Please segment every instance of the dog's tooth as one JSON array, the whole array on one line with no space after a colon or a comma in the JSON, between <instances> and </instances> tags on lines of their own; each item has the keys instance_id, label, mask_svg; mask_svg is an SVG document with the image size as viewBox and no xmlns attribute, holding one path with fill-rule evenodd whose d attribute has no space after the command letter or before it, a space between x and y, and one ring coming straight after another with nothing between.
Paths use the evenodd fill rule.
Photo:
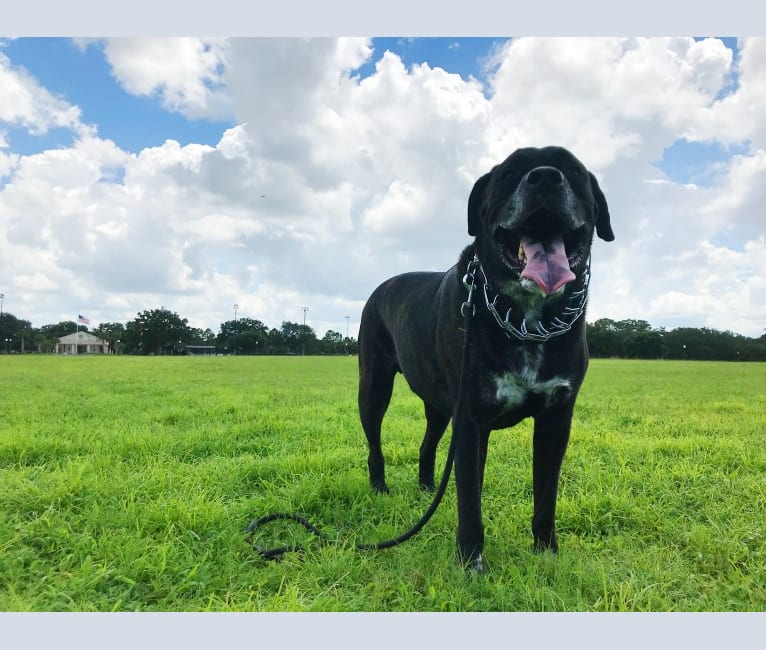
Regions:
<instances>
[{"instance_id":1,"label":"dog's tooth","mask_svg":"<svg viewBox=\"0 0 766 650\"><path fill-rule=\"evenodd\" d=\"M523 246L520 241L519 245L518 252L517 256L520 261L524 261L525 259L525 255Z\"/></svg>"}]
</instances>

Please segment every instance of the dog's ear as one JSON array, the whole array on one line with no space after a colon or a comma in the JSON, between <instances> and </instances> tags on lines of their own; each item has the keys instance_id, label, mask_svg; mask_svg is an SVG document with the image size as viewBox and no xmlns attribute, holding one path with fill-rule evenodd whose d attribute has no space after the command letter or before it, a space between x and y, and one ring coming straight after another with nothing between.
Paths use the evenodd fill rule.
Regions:
<instances>
[{"instance_id":1,"label":"dog's ear","mask_svg":"<svg viewBox=\"0 0 766 650\"><path fill-rule=\"evenodd\" d=\"M469 196L468 205L468 234L471 236L477 236L481 227L481 220L480 213L484 198L486 187L490 179L492 172L489 172L478 179L475 184Z\"/></svg>"},{"instance_id":2,"label":"dog's ear","mask_svg":"<svg viewBox=\"0 0 766 650\"><path fill-rule=\"evenodd\" d=\"M605 197L599 186L596 178L593 174L589 172L590 182L593 195L595 199L597 211L596 220L596 232L599 237L606 241L613 241L615 238L611 225L609 212Z\"/></svg>"}]
</instances>

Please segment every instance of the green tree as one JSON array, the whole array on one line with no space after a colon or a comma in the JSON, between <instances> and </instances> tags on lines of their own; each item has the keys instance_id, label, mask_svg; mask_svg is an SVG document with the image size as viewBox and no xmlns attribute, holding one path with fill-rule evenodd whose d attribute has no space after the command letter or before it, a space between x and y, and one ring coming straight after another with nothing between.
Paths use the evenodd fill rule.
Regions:
<instances>
[{"instance_id":1,"label":"green tree","mask_svg":"<svg viewBox=\"0 0 766 650\"><path fill-rule=\"evenodd\" d=\"M358 342L356 338L350 337L345 337L343 340L344 349L344 353L351 355L354 355L358 354Z\"/></svg>"},{"instance_id":2,"label":"green tree","mask_svg":"<svg viewBox=\"0 0 766 650\"><path fill-rule=\"evenodd\" d=\"M590 355L594 357L603 357L607 358L621 355L622 351L621 337L614 320L606 318L602 318L591 324L586 324L586 333Z\"/></svg>"},{"instance_id":3,"label":"green tree","mask_svg":"<svg viewBox=\"0 0 766 650\"><path fill-rule=\"evenodd\" d=\"M625 356L629 358L658 359L664 356L665 349L663 336L660 332L654 331L637 331L629 334L625 337L623 344Z\"/></svg>"},{"instance_id":4,"label":"green tree","mask_svg":"<svg viewBox=\"0 0 766 650\"><path fill-rule=\"evenodd\" d=\"M644 320L628 319L619 321L603 318L586 325L586 332L590 354L594 357L618 357L623 355L625 351L624 344L627 337L637 333L647 333L652 331L651 324ZM634 340L643 340L639 338Z\"/></svg>"},{"instance_id":5,"label":"green tree","mask_svg":"<svg viewBox=\"0 0 766 650\"><path fill-rule=\"evenodd\" d=\"M202 329L200 328L190 328L190 336L189 343L195 345L216 345L216 334L209 328Z\"/></svg>"},{"instance_id":6,"label":"green tree","mask_svg":"<svg viewBox=\"0 0 766 650\"><path fill-rule=\"evenodd\" d=\"M287 344L283 338L281 330L273 328L269 330L267 338L267 349L270 354L279 354L287 352Z\"/></svg>"},{"instance_id":7,"label":"green tree","mask_svg":"<svg viewBox=\"0 0 766 650\"><path fill-rule=\"evenodd\" d=\"M269 331L267 326L259 320L247 318L242 318L235 320L227 321L221 324L220 332L217 338L218 348L225 348L230 352L238 354L256 354L266 352L269 340Z\"/></svg>"},{"instance_id":8,"label":"green tree","mask_svg":"<svg viewBox=\"0 0 766 650\"><path fill-rule=\"evenodd\" d=\"M305 354L312 354L319 351L319 345L314 330L309 326L288 321L284 321L281 327L280 334L288 353Z\"/></svg>"},{"instance_id":9,"label":"green tree","mask_svg":"<svg viewBox=\"0 0 766 650\"><path fill-rule=\"evenodd\" d=\"M341 333L333 330L327 330L320 342L320 349L323 354L339 354L344 352L343 345L343 337Z\"/></svg>"},{"instance_id":10,"label":"green tree","mask_svg":"<svg viewBox=\"0 0 766 650\"><path fill-rule=\"evenodd\" d=\"M626 319L621 321L617 321L615 325L618 331L627 332L648 332L652 330L650 323L644 320Z\"/></svg>"},{"instance_id":11,"label":"green tree","mask_svg":"<svg viewBox=\"0 0 766 650\"><path fill-rule=\"evenodd\" d=\"M188 325L188 319L182 318L176 313L161 307L160 309L148 310L138 313L135 319L128 322L126 326L126 351L141 354L170 354L179 351L180 347L189 343L193 336L193 332Z\"/></svg>"},{"instance_id":12,"label":"green tree","mask_svg":"<svg viewBox=\"0 0 766 650\"><path fill-rule=\"evenodd\" d=\"M29 351L33 344L34 332L30 321L20 319L8 312L4 312L0 317L0 352L25 352Z\"/></svg>"},{"instance_id":13,"label":"green tree","mask_svg":"<svg viewBox=\"0 0 766 650\"><path fill-rule=\"evenodd\" d=\"M126 336L126 328L124 324L117 322L107 322L105 323L101 323L97 328L93 330L93 334L109 342L112 353L119 352L118 347L120 347L124 344ZM118 345L117 341L121 341Z\"/></svg>"}]
</instances>

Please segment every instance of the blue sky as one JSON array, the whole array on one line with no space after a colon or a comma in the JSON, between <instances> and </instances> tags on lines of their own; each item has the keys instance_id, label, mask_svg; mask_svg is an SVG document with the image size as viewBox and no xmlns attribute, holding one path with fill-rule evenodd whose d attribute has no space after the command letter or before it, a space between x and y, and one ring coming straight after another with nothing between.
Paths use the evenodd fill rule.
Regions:
<instances>
[{"instance_id":1,"label":"blue sky","mask_svg":"<svg viewBox=\"0 0 766 650\"><path fill-rule=\"evenodd\" d=\"M234 122L216 122L204 119L190 120L180 114L166 111L155 97L136 96L126 92L116 81L104 56L102 44L93 44L82 50L72 39L56 38L20 38L8 41L3 50L14 64L23 66L45 87L54 94L81 108L83 121L97 126L100 137L111 139L123 149L135 152L147 147L160 145L167 139L173 139L184 145L193 142L215 145L219 140L223 131ZM55 129L37 136L29 134L23 128L11 129L8 137L14 151L24 154L34 153L50 147L69 146L72 142L72 133L66 129Z\"/></svg>"},{"instance_id":2,"label":"blue sky","mask_svg":"<svg viewBox=\"0 0 766 650\"><path fill-rule=\"evenodd\" d=\"M347 313L353 335L366 296L383 278L402 271L446 269L465 242L465 201L474 179L518 146L560 144L572 148L597 175L609 199L617 240L608 246L598 241L595 254L606 271L595 270L588 319L645 317L655 326L703 325L760 335L766 316L763 203L766 195L766 108L760 80L766 77L766 40L706 38L503 39L499 38L190 39L119 39L21 38L0 40L0 93L27 92L23 102L9 93L0 110L0 279L7 309L40 325L84 313L94 322L128 320L141 310L165 305L188 317L194 326L216 329L237 302L241 314L278 326L282 320L299 320L303 304L317 332L344 330ZM414 64L430 67L413 75Z\"/></svg>"}]
</instances>

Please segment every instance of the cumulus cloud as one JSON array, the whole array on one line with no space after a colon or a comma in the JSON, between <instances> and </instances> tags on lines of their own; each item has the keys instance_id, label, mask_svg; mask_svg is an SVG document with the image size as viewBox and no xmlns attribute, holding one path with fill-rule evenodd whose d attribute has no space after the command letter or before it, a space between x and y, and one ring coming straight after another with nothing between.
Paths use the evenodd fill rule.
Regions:
<instances>
[{"instance_id":1,"label":"cumulus cloud","mask_svg":"<svg viewBox=\"0 0 766 650\"><path fill-rule=\"evenodd\" d=\"M0 272L13 280L20 305L17 312L43 324L90 305L91 320L126 320L142 309L164 304L184 314L195 326L216 328L236 301L241 313L277 326L281 320L299 320L303 304L320 335L327 327L345 332L345 315L350 315L353 336L366 295L387 276L404 271L447 269L467 242L466 203L473 181L519 146L557 144L569 147L598 177L609 202L616 242L595 241L589 318L646 318L656 325L703 325L760 335L766 301L762 207L766 182L766 131L756 116L766 111L766 40L743 39L737 61L720 40L678 38L514 39L495 51L486 85L424 63L406 67L395 53L375 51L370 39L123 39L106 41L103 49L116 77L129 93L155 95L167 108L191 116L232 115L239 126L226 130L216 146L167 143L131 154L80 125L78 109L52 96L0 55L0 85L5 73L28 92L30 108L0 108L0 121L33 129L65 120L78 135L71 147L24 157L0 150ZM653 164L668 146L681 139L744 145L743 152L724 163L709 186L674 183ZM358 69L371 62L374 70L363 78Z\"/></svg>"},{"instance_id":2,"label":"cumulus cloud","mask_svg":"<svg viewBox=\"0 0 766 650\"><path fill-rule=\"evenodd\" d=\"M223 74L226 64L227 42L223 39L181 38L116 38L105 40L104 53L114 76L127 92L137 95L158 95L167 110L179 112L191 118L211 117L216 118L228 116L231 109L227 96L223 89Z\"/></svg>"},{"instance_id":3,"label":"cumulus cloud","mask_svg":"<svg viewBox=\"0 0 766 650\"><path fill-rule=\"evenodd\" d=\"M86 127L80 122L80 109L55 96L43 87L22 67L13 65L4 53L0 51L0 95L4 98L0 104L0 124L23 127L33 134L40 134L57 127L67 128L78 134L86 132ZM8 146L0 132L0 149Z\"/></svg>"},{"instance_id":4,"label":"cumulus cloud","mask_svg":"<svg viewBox=\"0 0 766 650\"><path fill-rule=\"evenodd\" d=\"M716 188L712 198L702 209L701 213L712 227L720 231L727 231L740 227L752 232L762 232L766 221L762 208L766 203L766 150L757 148L752 154L733 156L723 177Z\"/></svg>"},{"instance_id":5,"label":"cumulus cloud","mask_svg":"<svg viewBox=\"0 0 766 650\"><path fill-rule=\"evenodd\" d=\"M697 248L682 252L686 263L693 271L685 276L686 281L675 288L672 283L649 302L647 313L651 315L659 315L678 326L702 319L701 325L717 329L730 329L734 331L751 331L754 335L759 333L756 325L766 321L766 240L762 237L747 242L743 251L737 251L705 241Z\"/></svg>"},{"instance_id":6,"label":"cumulus cloud","mask_svg":"<svg viewBox=\"0 0 766 650\"><path fill-rule=\"evenodd\" d=\"M735 70L737 75L738 83L735 89L718 100L707 110L698 111L688 123L687 132L689 137L701 140L715 140L727 143L750 142L753 148L766 148L766 122L761 118L766 102L766 82L763 71L766 66L766 38L745 38L738 41L739 55Z\"/></svg>"},{"instance_id":7,"label":"cumulus cloud","mask_svg":"<svg viewBox=\"0 0 766 650\"><path fill-rule=\"evenodd\" d=\"M419 268L443 268L450 265L459 252L455 243L465 241L465 198L476 173L477 154L489 108L478 84L423 64L407 70L397 56L384 51L375 62L375 72L362 80L353 72L373 54L367 39L259 40L234 40L230 45L229 89L248 138L251 158L259 163L247 171L257 188L251 196L257 219L267 228L246 242L257 259L266 252L282 251L284 258L300 262L281 266L277 272L311 291L332 295L343 282L352 297L359 301L383 272L394 272L403 259ZM292 72L287 80L278 79L284 69ZM265 273L275 273L271 265L265 265Z\"/></svg>"},{"instance_id":8,"label":"cumulus cloud","mask_svg":"<svg viewBox=\"0 0 766 650\"><path fill-rule=\"evenodd\" d=\"M732 52L717 38L699 41L689 38L529 38L509 41L496 56L497 69L492 79L494 119L491 127L496 155L516 147L520 141L540 146L553 140L571 148L588 164L600 170L626 159L656 160L661 157L664 148L680 137L685 137L695 114L710 106L730 71Z\"/></svg>"}]
</instances>

